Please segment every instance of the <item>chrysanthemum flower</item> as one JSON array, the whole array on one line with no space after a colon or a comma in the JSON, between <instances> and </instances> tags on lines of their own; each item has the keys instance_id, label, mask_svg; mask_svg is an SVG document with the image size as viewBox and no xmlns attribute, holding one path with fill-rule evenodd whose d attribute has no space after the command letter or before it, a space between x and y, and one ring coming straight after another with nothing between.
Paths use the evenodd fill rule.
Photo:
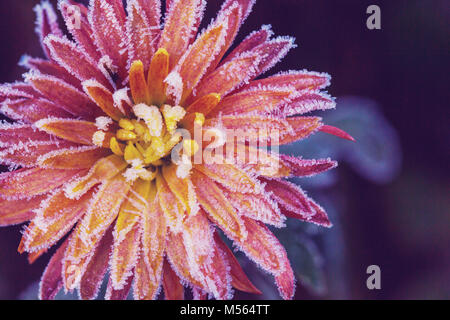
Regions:
<instances>
[{"instance_id":1,"label":"chrysanthemum flower","mask_svg":"<svg viewBox=\"0 0 450 320\"><path fill-rule=\"evenodd\" d=\"M36 6L37 30L47 59L23 57L20 64L30 69L24 76L25 81L0 86L1 112L15 122L0 125L1 161L12 169L0 175L0 225L11 225L30 221L23 234L18 252L28 252L31 263L58 242L59 247L46 268L41 281L40 299L53 298L62 287L67 291L77 289L82 299L94 299L108 270L109 278L106 299L124 299L132 288L135 299L154 299L163 287L165 299L183 299L185 286L191 288L195 298L213 297L219 299L231 299L233 289L254 293L260 292L249 280L221 236L226 236L251 259L274 277L282 298L293 298L295 279L285 251L266 225L282 227L287 216L327 227L331 225L324 210L295 185L283 179L313 175L335 167L336 163L329 159L307 160L256 149L251 142L287 144L321 131L351 139L339 129L324 125L319 117L300 115L311 111L335 108L334 100L320 90L329 85L328 74L303 71L289 71L264 79L255 80L282 58L295 44L290 37L272 38L271 27L265 26L251 34L229 54L225 56L253 5L254 0L226 0L217 16L204 31L197 33L205 6L205 0L167 0L165 20L161 26L161 0L128 0L125 9L121 0L90 0L89 8L70 0L60 0L59 8L71 37L64 36L54 11L48 1ZM194 139L184 139L180 134L180 127L191 133L198 129L218 140L222 129L245 129L247 142L239 150L266 160L248 164L231 163L224 154L221 163L194 162L193 158L206 147ZM269 135L254 134L266 130L279 132L279 141L270 140ZM175 147L183 162L170 161ZM225 146L235 142L226 139Z\"/></svg>"}]
</instances>

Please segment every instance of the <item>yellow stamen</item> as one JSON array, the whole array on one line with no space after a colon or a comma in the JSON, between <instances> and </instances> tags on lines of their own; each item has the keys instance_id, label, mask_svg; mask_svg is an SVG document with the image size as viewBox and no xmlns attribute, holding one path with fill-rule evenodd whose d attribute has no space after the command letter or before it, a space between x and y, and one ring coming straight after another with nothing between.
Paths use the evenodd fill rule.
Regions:
<instances>
[{"instance_id":1,"label":"yellow stamen","mask_svg":"<svg viewBox=\"0 0 450 320\"><path fill-rule=\"evenodd\" d=\"M116 134L116 135L119 140L128 141L133 140L137 138L137 136L134 132L123 129L119 129Z\"/></svg>"},{"instance_id":2,"label":"yellow stamen","mask_svg":"<svg viewBox=\"0 0 450 320\"><path fill-rule=\"evenodd\" d=\"M128 144L125 148L124 154L124 158L127 162L131 162L133 160L137 159L141 159L142 161L143 157L142 156L136 147L130 142L128 142Z\"/></svg>"},{"instance_id":3,"label":"yellow stamen","mask_svg":"<svg viewBox=\"0 0 450 320\"><path fill-rule=\"evenodd\" d=\"M114 137L113 136L110 140L110 148L114 154L118 155L119 156L123 156L124 154L123 149L123 145L118 143L117 139Z\"/></svg>"},{"instance_id":4,"label":"yellow stamen","mask_svg":"<svg viewBox=\"0 0 450 320\"><path fill-rule=\"evenodd\" d=\"M180 106L176 106L172 107L168 105L164 105L161 107L161 111L164 117L165 122L167 129L169 132L173 132L177 127L177 123L181 120L183 119L186 114L186 111Z\"/></svg>"},{"instance_id":5,"label":"yellow stamen","mask_svg":"<svg viewBox=\"0 0 450 320\"><path fill-rule=\"evenodd\" d=\"M134 124L129 120L124 118L119 121L119 126L124 129L129 131L133 131L135 128Z\"/></svg>"},{"instance_id":6,"label":"yellow stamen","mask_svg":"<svg viewBox=\"0 0 450 320\"><path fill-rule=\"evenodd\" d=\"M196 111L195 116L195 121L194 119L195 124L196 124L200 126L204 126L203 125L205 122L205 117L203 113L197 113Z\"/></svg>"}]
</instances>

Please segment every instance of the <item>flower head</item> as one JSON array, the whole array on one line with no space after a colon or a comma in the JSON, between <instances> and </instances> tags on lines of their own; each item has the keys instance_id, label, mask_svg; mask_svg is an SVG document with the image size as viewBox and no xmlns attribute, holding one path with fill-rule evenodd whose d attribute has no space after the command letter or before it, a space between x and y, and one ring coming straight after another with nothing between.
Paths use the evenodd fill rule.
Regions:
<instances>
[{"instance_id":1,"label":"flower head","mask_svg":"<svg viewBox=\"0 0 450 320\"><path fill-rule=\"evenodd\" d=\"M167 0L164 28L161 24L161 4L159 0L128 0L125 9L121 0L91 0L88 7L70 0L60 0L58 6L73 40L66 38L58 25L57 15L48 1L36 6L38 33L47 59L24 57L20 63L31 70L24 75L25 81L0 86L1 112L16 122L0 125L1 161L12 169L0 175L0 225L12 225L30 221L24 232L18 251L28 253L31 262L59 242L59 248L52 257L41 281L40 299L53 298L60 289L78 290L82 299L94 299L107 270L110 275L106 297L112 299L126 298L131 288L136 299L155 299L162 285L166 299L182 299L184 287L191 287L196 298L211 296L218 299L232 298L232 288L253 293L259 292L246 276L232 252L222 239L222 233L263 269L273 275L283 298L292 298L294 293L294 276L284 249L266 225L282 227L287 216L329 227L330 223L324 210L295 185L284 178L309 176L334 168L337 164L329 159L309 160L278 154L259 147L284 145L305 138L319 130L350 139L347 134L336 128L324 125L319 117L301 115L311 111L335 108L334 100L320 90L329 85L330 77L326 74L303 71L291 71L256 80L294 47L294 39L287 37L272 38L271 27L265 26L251 34L229 54L225 55L254 4L253 0L226 0L216 18L203 32L197 33L206 3L202 0ZM242 132L245 137L237 142L228 135L232 130ZM243 154L258 161L232 161ZM209 137L211 144L203 144L205 137Z\"/></svg>"}]
</instances>

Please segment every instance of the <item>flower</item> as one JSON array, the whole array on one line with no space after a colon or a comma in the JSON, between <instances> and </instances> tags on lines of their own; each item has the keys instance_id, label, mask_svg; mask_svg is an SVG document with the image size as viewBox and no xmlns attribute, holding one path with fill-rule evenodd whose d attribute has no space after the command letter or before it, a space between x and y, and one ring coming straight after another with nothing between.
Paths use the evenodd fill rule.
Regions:
<instances>
[{"instance_id":1,"label":"flower","mask_svg":"<svg viewBox=\"0 0 450 320\"><path fill-rule=\"evenodd\" d=\"M44 272L40 287L40 299L53 298L60 289L78 290L82 299L94 299L106 273L110 274L106 299L124 299L132 288L135 299L155 299L161 285L166 299L181 299L184 295L184 286L192 288L194 297L232 298L232 288L253 293L260 292L246 276L218 229L260 267L273 275L283 298L290 299L294 293L295 278L284 249L266 225L282 227L287 216L329 227L330 223L324 210L295 185L284 179L295 176L309 176L334 168L337 164L329 159L309 160L283 155L255 148L252 143L285 144L305 138L320 130L351 140L347 134L336 128L324 125L319 117L301 115L310 111L335 108L334 100L320 90L329 85L330 78L327 74L303 71L291 71L256 80L294 47L294 39L287 37L272 38L271 27L265 26L251 34L226 57L240 26L255 5L253 0L226 0L217 16L205 30L197 34L206 2L202 0L183 0L167 1L164 28L161 27L161 4L159 0L128 0L125 9L121 0L91 0L88 7L70 0L60 0L58 6L73 40L64 37L52 6L46 1L36 6L37 30L47 59L24 56L20 63L31 70L23 76L26 81L0 86L1 111L16 123L2 123L0 127L1 161L12 169L0 175L0 225L11 225L30 221L23 234L18 252L28 252L31 263L57 243L61 243ZM222 152L214 154L219 163L193 160L206 149L198 138L184 138L183 133L201 132L221 142L221 146L235 146L235 142L221 136L222 131L244 128L246 137L239 150L259 157L257 162L244 164L232 163ZM269 132L277 132L277 140Z\"/></svg>"}]
</instances>

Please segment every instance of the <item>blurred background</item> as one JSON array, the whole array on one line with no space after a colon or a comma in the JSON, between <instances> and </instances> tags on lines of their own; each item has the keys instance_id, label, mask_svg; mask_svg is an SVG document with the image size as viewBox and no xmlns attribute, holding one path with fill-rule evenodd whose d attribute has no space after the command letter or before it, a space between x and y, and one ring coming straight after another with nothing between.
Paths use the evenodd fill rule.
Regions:
<instances>
[{"instance_id":1,"label":"blurred background","mask_svg":"<svg viewBox=\"0 0 450 320\"><path fill-rule=\"evenodd\" d=\"M338 126L350 133L358 142L352 143L323 134L287 147L282 151L307 158L330 157L339 160L340 166L332 172L313 178L295 180L328 211L334 227L326 230L291 220L287 229L274 230L286 247L298 279L296 299L450 299L450 243L449 150L450 140L448 103L449 99L450 47L450 10L448 0L402 0L390 1L340 0L258 0L253 12L240 33L238 41L263 24L271 24L276 35L294 35L299 46L268 74L293 69L304 69L329 73L333 78L328 92L337 98L337 110L317 113L330 124ZM0 83L21 80L22 69L17 64L22 55L43 56L35 32L33 6L39 1L25 0L2 0L0 4ZM37 284L49 258L47 254L32 265L17 250L23 226L0 228L0 299L36 299ZM241 260L253 281L264 293L261 299L279 299L271 277L263 274L251 264ZM381 30L368 30L366 8L374 3L381 8ZM381 269L381 290L368 290L366 285L368 265L378 265ZM214 17L222 1L209 0L205 24ZM258 298L239 293L236 298Z\"/></svg>"}]
</instances>

